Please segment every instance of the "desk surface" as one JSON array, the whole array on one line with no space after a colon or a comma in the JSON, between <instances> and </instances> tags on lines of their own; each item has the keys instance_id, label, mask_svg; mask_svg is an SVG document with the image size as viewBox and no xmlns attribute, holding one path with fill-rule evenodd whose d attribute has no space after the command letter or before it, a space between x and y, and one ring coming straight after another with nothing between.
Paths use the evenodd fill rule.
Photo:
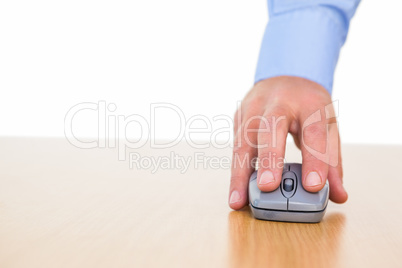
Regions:
<instances>
[{"instance_id":1,"label":"desk surface","mask_svg":"<svg viewBox=\"0 0 402 268\"><path fill-rule=\"evenodd\" d=\"M194 150L184 143L168 149L152 149L148 146L130 151L146 165L146 159L172 159L173 154L185 157L194 157L189 169L182 174L179 167L168 169L169 163L155 173L148 169L130 169L129 160L118 161L117 149L77 149L64 139L16 138L0 138L0 267L171 267L380 267L402 267L402 176L400 172L402 153L402 147L343 145L345 185L349 193L349 200L344 206L330 203L323 221L318 224L304 224L261 221L253 219L248 208L241 211L232 211L227 205L227 200L230 170L223 165L230 155L230 149L214 149ZM205 168L194 160L201 153L203 159L219 159L223 167L219 168L210 165ZM300 161L300 154L292 147L287 150L287 161Z\"/></svg>"}]
</instances>

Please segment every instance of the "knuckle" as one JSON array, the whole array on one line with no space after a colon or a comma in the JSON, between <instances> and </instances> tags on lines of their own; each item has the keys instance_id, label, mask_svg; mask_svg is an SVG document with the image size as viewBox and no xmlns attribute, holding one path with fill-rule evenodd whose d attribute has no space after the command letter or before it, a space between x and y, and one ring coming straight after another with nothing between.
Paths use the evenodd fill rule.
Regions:
<instances>
[{"instance_id":1,"label":"knuckle","mask_svg":"<svg viewBox=\"0 0 402 268\"><path fill-rule=\"evenodd\" d=\"M236 144L233 148L233 155L242 155L254 153L253 152L254 149L249 146L248 147L246 142L242 142L241 144Z\"/></svg>"},{"instance_id":2,"label":"knuckle","mask_svg":"<svg viewBox=\"0 0 402 268\"><path fill-rule=\"evenodd\" d=\"M305 152L303 155L303 164L310 165L308 164L313 165L318 167L320 166L322 162L314 155L308 152Z\"/></svg>"},{"instance_id":3,"label":"knuckle","mask_svg":"<svg viewBox=\"0 0 402 268\"><path fill-rule=\"evenodd\" d=\"M270 151L266 151L261 153L258 155L258 164L259 168L264 168L262 169L268 168L273 169L280 168L284 160L283 158L279 152Z\"/></svg>"},{"instance_id":4,"label":"knuckle","mask_svg":"<svg viewBox=\"0 0 402 268\"><path fill-rule=\"evenodd\" d=\"M254 128L250 127L248 128L243 127L239 128L235 136L235 144L236 146L255 147L257 146L258 134L258 128Z\"/></svg>"},{"instance_id":5,"label":"knuckle","mask_svg":"<svg viewBox=\"0 0 402 268\"><path fill-rule=\"evenodd\" d=\"M242 123L242 127L244 130L251 129L258 129L260 125L261 121L261 120L263 117L259 115L249 115L251 116L244 117L248 119L245 119Z\"/></svg>"},{"instance_id":6,"label":"knuckle","mask_svg":"<svg viewBox=\"0 0 402 268\"><path fill-rule=\"evenodd\" d=\"M265 150L261 152L259 152L258 157L260 159L268 159L275 158L279 157L280 153L278 151L270 150Z\"/></svg>"},{"instance_id":7,"label":"knuckle","mask_svg":"<svg viewBox=\"0 0 402 268\"><path fill-rule=\"evenodd\" d=\"M236 175L235 174L231 176L230 180L230 184L233 185L238 184L236 183L242 182L246 179L245 178L244 176Z\"/></svg>"},{"instance_id":8,"label":"knuckle","mask_svg":"<svg viewBox=\"0 0 402 268\"><path fill-rule=\"evenodd\" d=\"M234 146L233 150L233 154L243 154L247 152L247 149L243 146Z\"/></svg>"}]
</instances>

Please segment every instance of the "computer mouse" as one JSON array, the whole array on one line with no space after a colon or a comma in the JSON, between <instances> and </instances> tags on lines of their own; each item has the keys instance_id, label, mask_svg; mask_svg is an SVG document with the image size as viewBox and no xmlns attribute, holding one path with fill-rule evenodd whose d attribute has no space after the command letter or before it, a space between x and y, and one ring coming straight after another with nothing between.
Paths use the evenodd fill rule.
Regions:
<instances>
[{"instance_id":1,"label":"computer mouse","mask_svg":"<svg viewBox=\"0 0 402 268\"><path fill-rule=\"evenodd\" d=\"M329 195L329 186L327 181L323 189L316 193L312 193L305 190L302 185L302 165L297 163L284 163L281 185L275 190L270 192L261 192L257 185L257 170L251 175L249 183L249 203L254 217L258 219L274 221L296 222L315 223L320 222L324 215L327 207Z\"/></svg>"}]
</instances>

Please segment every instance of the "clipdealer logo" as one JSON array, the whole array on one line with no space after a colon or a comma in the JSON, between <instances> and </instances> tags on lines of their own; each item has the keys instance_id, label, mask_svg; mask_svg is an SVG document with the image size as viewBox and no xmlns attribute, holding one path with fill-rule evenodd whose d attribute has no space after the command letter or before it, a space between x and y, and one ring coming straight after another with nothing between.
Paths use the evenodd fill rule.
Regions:
<instances>
[{"instance_id":1,"label":"clipdealer logo","mask_svg":"<svg viewBox=\"0 0 402 268\"><path fill-rule=\"evenodd\" d=\"M174 147L184 139L192 148L201 149L212 147L220 149L230 147L233 139L233 121L231 117L226 115L218 115L210 119L204 115L196 115L186 118L184 113L178 106L168 103L154 103L150 104L150 116L148 120L143 116L139 114L132 114L127 116L116 114L117 106L113 103L107 104L105 100L97 103L86 102L77 104L70 108L65 117L64 124L64 130L65 136L70 143L76 147L85 149L100 148L118 148L118 160L125 161L127 156L126 149L138 149L149 143L151 148L165 149ZM87 140L81 139L74 134L74 121L77 115L90 112L97 113L97 137L91 140ZM157 128L156 123L158 115L163 118L162 114L168 111L173 112L180 122L180 126L177 130L177 134L173 139L161 141L156 138L157 134ZM129 126L136 128L141 135L134 140L129 136L127 131ZM202 141L193 138L192 136L199 133L208 135L210 140ZM200 122L206 127L196 127L195 125ZM217 123L225 125L224 127L213 127ZM222 141L218 136L225 136L228 138Z\"/></svg>"},{"instance_id":2,"label":"clipdealer logo","mask_svg":"<svg viewBox=\"0 0 402 268\"><path fill-rule=\"evenodd\" d=\"M79 103L70 108L65 116L64 125L65 138L75 147L84 149L101 148L117 148L119 161L129 161L130 169L148 169L154 172L161 169L177 169L184 173L193 162L195 168L201 167L208 168L228 168L232 165L251 165L252 167L264 165L270 166L283 164L284 159L277 159L276 155L268 155L263 159L258 159L247 154L242 156L234 153L232 157L210 157L197 153L190 157L180 156L171 152L168 156L144 156L132 151L146 145L153 149L165 149L172 148L184 140L193 148L201 150L212 147L218 149L233 148L234 126L247 126L237 129L235 137L248 146L258 149L268 147L276 148L276 124L285 119L283 115L272 119L270 124L264 116L254 116L245 122L241 121L241 116L237 117L238 122L234 122L232 117L225 115L218 115L211 118L199 114L186 118L185 113L176 105L169 103L150 103L150 116L147 118L139 114L122 115L117 113L117 106L113 103L108 103L102 100L96 103L92 102ZM322 152L316 150L305 141L304 130L315 123L337 117L333 106L334 102L324 107L324 117L319 109L309 116L302 125L300 142L312 156L332 166L336 166L338 162L337 154L330 154L329 151L338 149L338 137L334 131L330 131L332 124L327 124L326 150ZM81 139L74 134L74 122L77 116L90 113L96 114L97 132L93 139ZM166 120L166 112L173 113L180 123L175 136L169 140L158 140L156 124L158 117ZM267 144L254 144L249 138L249 133L270 133L271 139ZM253 129L248 127L253 120L259 120L266 126L262 129ZM139 134L134 140L128 132L129 127L137 129ZM207 139L199 140L192 138L197 134L203 134ZM238 102L238 111L241 111L241 102ZM237 141L237 146L243 145ZM223 136L227 139L217 138Z\"/></svg>"}]
</instances>

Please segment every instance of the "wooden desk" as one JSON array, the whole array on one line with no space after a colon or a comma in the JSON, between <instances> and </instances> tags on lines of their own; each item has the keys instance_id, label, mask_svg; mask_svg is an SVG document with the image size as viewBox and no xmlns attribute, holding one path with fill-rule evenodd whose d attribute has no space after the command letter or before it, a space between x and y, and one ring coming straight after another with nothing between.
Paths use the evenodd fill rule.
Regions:
<instances>
[{"instance_id":1,"label":"wooden desk","mask_svg":"<svg viewBox=\"0 0 402 268\"><path fill-rule=\"evenodd\" d=\"M191 168L182 175L178 169L160 170L153 175L150 170L129 169L129 161L117 161L117 149L78 149L63 139L0 138L0 267L53 267L286 267L402 267L402 177L401 172L402 148L389 146L363 146L347 145L343 147L345 183L350 199L345 205L330 204L322 222L318 224L303 224L270 222L253 219L248 208L237 212L231 211L227 205L228 186L230 170L223 168ZM172 151L182 156L194 156L194 150L184 143L168 150L152 149L147 146L135 151L143 156L168 156ZM224 158L230 156L230 149L197 150L207 156ZM295 148L288 148L287 161L297 161L301 158Z\"/></svg>"}]
</instances>

